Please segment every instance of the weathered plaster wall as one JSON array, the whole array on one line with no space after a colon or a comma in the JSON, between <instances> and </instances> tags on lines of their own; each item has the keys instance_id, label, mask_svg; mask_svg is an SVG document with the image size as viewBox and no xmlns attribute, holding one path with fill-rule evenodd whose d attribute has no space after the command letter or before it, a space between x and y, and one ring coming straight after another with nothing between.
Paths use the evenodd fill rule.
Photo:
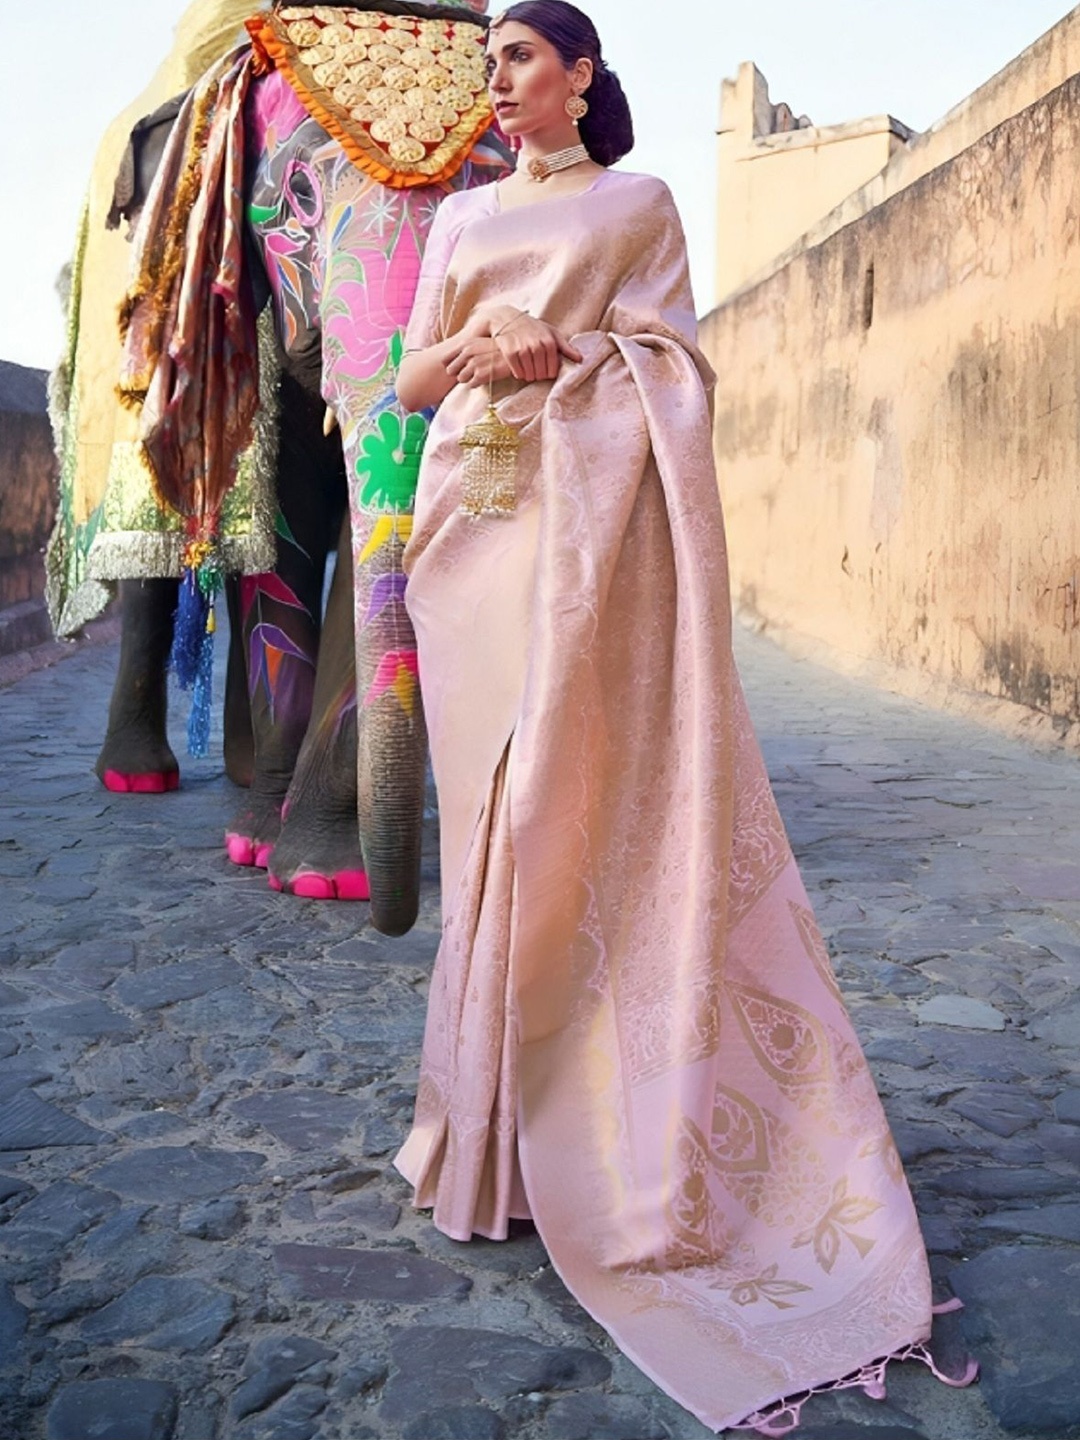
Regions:
<instances>
[{"instance_id":1,"label":"weathered plaster wall","mask_svg":"<svg viewBox=\"0 0 1080 1440\"><path fill-rule=\"evenodd\" d=\"M735 291L868 179L881 171L912 133L887 114L841 125L813 126L806 116L795 118L787 105L771 103L765 78L750 62L741 65L736 78L723 83L718 149L718 198L720 221L717 246L716 293L720 299Z\"/></svg>"},{"instance_id":2,"label":"weathered plaster wall","mask_svg":"<svg viewBox=\"0 0 1080 1440\"><path fill-rule=\"evenodd\" d=\"M877 662L1034 707L1066 723L1080 720L1080 171L1080 75L874 210L713 312L703 324L703 343L719 373L716 446L729 529L736 603L771 626L810 638L849 660Z\"/></svg>"},{"instance_id":3,"label":"weathered plaster wall","mask_svg":"<svg viewBox=\"0 0 1080 1440\"><path fill-rule=\"evenodd\" d=\"M1080 71L1080 4L1037 41L924 132L908 138L908 143L894 149L886 166L840 200L831 211L804 228L788 249L774 251L771 258L762 257L747 280L757 284L808 246L815 246L962 153L993 129L1038 102Z\"/></svg>"},{"instance_id":4,"label":"weathered plaster wall","mask_svg":"<svg viewBox=\"0 0 1080 1440\"><path fill-rule=\"evenodd\" d=\"M40 597L44 589L44 570L41 552L54 520L56 497L56 465L46 407L44 373L0 361L0 607Z\"/></svg>"}]
</instances>

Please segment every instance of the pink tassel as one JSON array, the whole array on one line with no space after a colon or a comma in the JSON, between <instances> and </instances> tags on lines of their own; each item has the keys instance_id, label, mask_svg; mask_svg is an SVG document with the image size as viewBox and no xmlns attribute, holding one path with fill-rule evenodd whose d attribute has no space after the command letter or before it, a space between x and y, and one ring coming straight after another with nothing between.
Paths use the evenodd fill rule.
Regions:
<instances>
[{"instance_id":1,"label":"pink tassel","mask_svg":"<svg viewBox=\"0 0 1080 1440\"><path fill-rule=\"evenodd\" d=\"M791 1434L799 1426L803 1405L814 1395L831 1393L842 1390L860 1388L872 1399L882 1401L886 1398L885 1372L890 1361L917 1360L926 1365L938 1380L952 1388L962 1388L972 1383L978 1374L978 1363L971 1359L961 1377L950 1377L939 1369L925 1343L916 1343L864 1367L856 1373L813 1389L795 1398L785 1399L766 1411L758 1411L744 1419L737 1429L749 1429L772 1440ZM935 1314L951 1313L964 1307L957 1298L932 1308Z\"/></svg>"}]
</instances>

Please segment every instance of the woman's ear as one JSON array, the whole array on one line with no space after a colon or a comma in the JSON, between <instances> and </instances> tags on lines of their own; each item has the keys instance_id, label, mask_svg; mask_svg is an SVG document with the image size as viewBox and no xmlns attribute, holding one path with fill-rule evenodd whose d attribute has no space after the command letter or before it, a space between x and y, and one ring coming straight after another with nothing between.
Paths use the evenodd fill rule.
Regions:
<instances>
[{"instance_id":1,"label":"woman's ear","mask_svg":"<svg viewBox=\"0 0 1080 1440\"><path fill-rule=\"evenodd\" d=\"M582 94L588 89L592 82L594 75L594 66L592 60L586 57L581 57L576 62L571 74L576 86L577 93Z\"/></svg>"}]
</instances>

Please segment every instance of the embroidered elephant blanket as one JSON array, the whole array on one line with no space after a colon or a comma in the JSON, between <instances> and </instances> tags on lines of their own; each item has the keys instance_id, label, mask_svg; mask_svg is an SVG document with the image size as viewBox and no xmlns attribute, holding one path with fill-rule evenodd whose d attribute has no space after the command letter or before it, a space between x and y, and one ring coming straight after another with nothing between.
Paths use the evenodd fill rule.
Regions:
<instances>
[{"instance_id":1,"label":"embroidered elephant blanket","mask_svg":"<svg viewBox=\"0 0 1080 1440\"><path fill-rule=\"evenodd\" d=\"M60 467L58 519L47 553L47 598L55 632L69 635L100 612L112 594L105 581L126 576L179 574L182 540L178 518L157 504L138 436L139 417L119 404L115 391L122 358L116 313L127 288L132 246L121 229L110 228L117 176L123 164L133 127L144 117L187 90L243 35L243 23L259 5L259 0L192 0L177 22L171 50L143 92L110 125L98 148L73 253L65 351L51 382L52 417ZM272 536L259 535L252 490L254 476L245 468L231 502L227 528L237 548L239 568L261 568L268 551L272 560Z\"/></svg>"},{"instance_id":2,"label":"embroidered elephant blanket","mask_svg":"<svg viewBox=\"0 0 1080 1440\"><path fill-rule=\"evenodd\" d=\"M299 237L316 243L317 216L291 215L285 204L274 214L283 233L272 245L271 287L288 268L297 278L277 315L267 312L257 347L253 329L252 276L242 274L245 166L262 158L244 150L245 102L253 81L275 67L294 92L303 113L353 162L358 183L326 248L369 254L376 269L400 251L397 302L367 343L383 352L379 370L392 369L393 343L405 326L423 240L436 204L448 189L485 182L503 172L505 158L481 140L492 120L483 74L483 28L471 6L416 4L407 13L383 14L378 5L294 7L252 17L259 0L197 0L178 27L177 48L200 68L162 67L174 89L152 88L124 119L137 118L180 89L190 87L137 232L135 250L113 235L123 264L112 277L99 264L105 201L84 218L76 260L69 352L58 418L63 473L61 514L48 556L53 624L66 634L100 611L110 593L102 581L131 576L179 575L198 547L213 537L223 568L250 573L273 568L275 547L274 483L277 367L274 324L288 346L291 303L309 311L323 278L278 256ZM99 165L110 204L117 166L131 127L117 124L117 140ZM383 186L417 190L402 224L375 192ZM252 45L221 59L242 17L248 16ZM122 313L128 341L121 356L114 320L131 263L135 263ZM282 146L300 122L289 112L290 134L275 133ZM262 109L285 109L272 92ZM116 403L117 376L129 409ZM370 330L374 313L358 321Z\"/></svg>"}]
</instances>

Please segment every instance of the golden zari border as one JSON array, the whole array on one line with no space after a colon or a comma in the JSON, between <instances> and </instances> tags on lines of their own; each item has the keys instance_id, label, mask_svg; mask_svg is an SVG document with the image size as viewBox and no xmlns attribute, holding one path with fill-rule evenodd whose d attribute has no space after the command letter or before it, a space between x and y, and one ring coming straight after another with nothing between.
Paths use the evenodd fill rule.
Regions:
<instances>
[{"instance_id":1,"label":"golden zari border","mask_svg":"<svg viewBox=\"0 0 1080 1440\"><path fill-rule=\"evenodd\" d=\"M467 91L468 105L451 126L437 126L443 136L434 143L414 139L415 155L393 155L388 147L402 138L392 120L401 95L390 95L395 85L380 84L392 67L405 73L399 46L386 45L387 54L367 58L389 32L412 29L415 50L426 48L436 22L335 7L333 24L321 24L324 8L291 7L282 12L261 13L245 22L253 43L257 74L277 68L293 89L306 110L340 144L350 160L365 173L389 187L399 189L438 183L456 174L494 118L485 84L480 79L486 28L464 19L438 23L442 44L467 70L461 81L451 66L425 68L426 79L431 80L433 69L440 85L432 87L431 100L436 106L449 88L457 98ZM363 87L368 94L360 102L355 81L338 75L342 67L325 57L347 48L358 66L383 72ZM300 51L314 52L315 63L308 65ZM417 74L417 88L424 88L424 76ZM373 129L387 138L385 144L376 139ZM358 51L366 46L368 54L361 59ZM356 33L345 33L350 21ZM296 30L302 45L289 33ZM344 104L340 92L351 102Z\"/></svg>"}]
</instances>

